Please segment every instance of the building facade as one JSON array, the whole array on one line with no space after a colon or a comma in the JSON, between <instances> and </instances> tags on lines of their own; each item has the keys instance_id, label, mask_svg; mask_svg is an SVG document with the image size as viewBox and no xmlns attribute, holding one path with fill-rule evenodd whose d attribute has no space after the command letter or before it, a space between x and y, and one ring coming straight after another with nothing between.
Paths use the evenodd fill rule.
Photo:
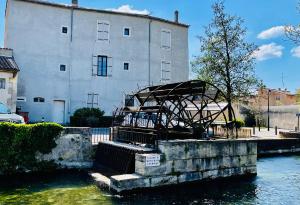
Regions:
<instances>
[{"instance_id":1,"label":"building facade","mask_svg":"<svg viewBox=\"0 0 300 205\"><path fill-rule=\"evenodd\" d=\"M249 105L256 107L268 106L268 98L269 100L269 106L281 106L292 105L296 105L297 96L289 91L288 90L276 89L263 88L259 89L256 95L251 97L248 101Z\"/></svg>"},{"instance_id":2,"label":"building facade","mask_svg":"<svg viewBox=\"0 0 300 205\"><path fill-rule=\"evenodd\" d=\"M104 110L107 115L111 115L113 110L125 102L127 94L144 86L183 81L188 80L189 71L188 58L188 25L178 23L178 14L174 21L170 21L146 15L142 15L83 8L78 6L75 0L72 5L64 5L34 0L8 0L6 4L4 45L14 49L15 58L18 65L22 68L19 76L18 93L18 107L24 112L29 112L30 121L38 121L42 120L63 123L69 123L69 118L76 109L83 107L98 107Z\"/></svg>"},{"instance_id":3,"label":"building facade","mask_svg":"<svg viewBox=\"0 0 300 205\"><path fill-rule=\"evenodd\" d=\"M18 67L14 59L13 54L13 50L11 49L4 48L0 48L0 103L4 104L6 106L14 113L16 112L17 89L17 85L19 68Z\"/></svg>"}]
</instances>

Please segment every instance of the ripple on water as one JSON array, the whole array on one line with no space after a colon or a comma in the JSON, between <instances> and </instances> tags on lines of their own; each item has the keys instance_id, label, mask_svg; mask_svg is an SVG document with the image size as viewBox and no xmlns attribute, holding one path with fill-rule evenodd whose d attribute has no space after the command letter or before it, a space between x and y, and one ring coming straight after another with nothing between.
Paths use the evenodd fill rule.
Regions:
<instances>
[{"instance_id":1,"label":"ripple on water","mask_svg":"<svg viewBox=\"0 0 300 205\"><path fill-rule=\"evenodd\" d=\"M281 157L265 158L258 160L258 175L255 179L239 181L229 181L221 183L203 184L184 187L177 187L143 193L137 193L129 195L115 195L100 190L87 179L87 178L71 174L53 179L21 185L16 188L0 188L0 205L20 204L53 205L91 205L98 204L102 205L119 204L127 205L134 204L152 205L175 204L268 204L281 204L296 205L300 204L300 156L290 156L288 157Z\"/></svg>"}]
</instances>

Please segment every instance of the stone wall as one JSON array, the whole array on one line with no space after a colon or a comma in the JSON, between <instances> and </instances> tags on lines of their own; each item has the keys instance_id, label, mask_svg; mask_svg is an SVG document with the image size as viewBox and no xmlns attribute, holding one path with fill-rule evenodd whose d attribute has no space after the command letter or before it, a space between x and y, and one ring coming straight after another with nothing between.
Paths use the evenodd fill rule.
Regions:
<instances>
[{"instance_id":1,"label":"stone wall","mask_svg":"<svg viewBox=\"0 0 300 205\"><path fill-rule=\"evenodd\" d=\"M280 137L283 138L296 138L300 139L300 132L288 131L290 132L284 131L280 131L279 134Z\"/></svg>"},{"instance_id":2,"label":"stone wall","mask_svg":"<svg viewBox=\"0 0 300 205\"><path fill-rule=\"evenodd\" d=\"M296 114L300 112L300 106L298 105L291 105L287 106L270 106L270 114L269 112L270 120L270 126L273 127L277 126L279 128L284 129L295 130L295 128L297 125L297 119ZM268 115L267 108L265 105L264 107L262 107L264 121L267 122Z\"/></svg>"},{"instance_id":3,"label":"stone wall","mask_svg":"<svg viewBox=\"0 0 300 205\"><path fill-rule=\"evenodd\" d=\"M237 129L238 133L238 138L250 138L252 135L252 128L244 127ZM213 128L213 132L215 136L227 137L227 132L226 128L223 128L219 126ZM236 137L236 129L233 129L232 132L231 136ZM230 134L231 131L229 129L228 133Z\"/></svg>"},{"instance_id":4,"label":"stone wall","mask_svg":"<svg viewBox=\"0 0 300 205\"><path fill-rule=\"evenodd\" d=\"M135 174L111 176L111 186L114 190L119 191L141 188L153 187L176 184L219 178L249 175L255 175L257 171L256 169L257 153L257 146L256 142L244 140L217 140L213 141L195 140L173 140L169 141L159 141L158 146L160 161L159 166L146 166L146 157L152 154L136 154Z\"/></svg>"},{"instance_id":5,"label":"stone wall","mask_svg":"<svg viewBox=\"0 0 300 205\"><path fill-rule=\"evenodd\" d=\"M258 157L271 155L286 154L299 153L300 151L300 138L294 138L292 137L290 138L291 135L287 135L285 139L285 137L282 137L282 133L280 133L280 134L282 138L274 139L259 139L253 140L257 142L257 147Z\"/></svg>"},{"instance_id":6,"label":"stone wall","mask_svg":"<svg viewBox=\"0 0 300 205\"><path fill-rule=\"evenodd\" d=\"M92 161L93 151L91 139L90 128L65 128L64 130L56 141L57 145L52 151L51 153L45 155L37 154L37 158L41 160L52 160L61 168L90 168L92 165Z\"/></svg>"}]
</instances>

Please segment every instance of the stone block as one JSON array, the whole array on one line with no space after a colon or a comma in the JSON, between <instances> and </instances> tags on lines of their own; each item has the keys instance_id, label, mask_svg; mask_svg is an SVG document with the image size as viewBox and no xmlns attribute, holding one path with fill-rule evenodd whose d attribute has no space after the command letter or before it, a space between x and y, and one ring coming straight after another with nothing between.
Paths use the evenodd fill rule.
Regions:
<instances>
[{"instance_id":1,"label":"stone block","mask_svg":"<svg viewBox=\"0 0 300 205\"><path fill-rule=\"evenodd\" d=\"M166 174L167 170L167 168L166 163L164 163L159 166L151 167L147 167L145 166L145 162L136 161L135 164L135 173L139 174L143 176L153 176Z\"/></svg>"},{"instance_id":2,"label":"stone block","mask_svg":"<svg viewBox=\"0 0 300 205\"><path fill-rule=\"evenodd\" d=\"M187 182L198 181L203 179L202 172L188 172L186 173L180 174L178 177L178 182L181 183Z\"/></svg>"},{"instance_id":3,"label":"stone block","mask_svg":"<svg viewBox=\"0 0 300 205\"><path fill-rule=\"evenodd\" d=\"M125 174L123 175L118 175L112 176L110 177L111 183L111 187L116 190L119 191L126 190L130 190L138 188L143 188L150 187L149 179L137 174Z\"/></svg>"},{"instance_id":4,"label":"stone block","mask_svg":"<svg viewBox=\"0 0 300 205\"><path fill-rule=\"evenodd\" d=\"M170 175L166 176L167 175L162 175L164 176L151 177L149 183L150 183L150 187L154 187L166 185L176 184L178 183L177 178L177 176L173 175L175 176Z\"/></svg>"}]
</instances>

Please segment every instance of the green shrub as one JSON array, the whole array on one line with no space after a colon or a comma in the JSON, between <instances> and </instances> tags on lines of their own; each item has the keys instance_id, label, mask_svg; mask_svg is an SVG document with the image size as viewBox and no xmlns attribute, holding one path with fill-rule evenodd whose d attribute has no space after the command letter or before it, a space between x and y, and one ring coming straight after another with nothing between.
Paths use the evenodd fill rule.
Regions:
<instances>
[{"instance_id":1,"label":"green shrub","mask_svg":"<svg viewBox=\"0 0 300 205\"><path fill-rule=\"evenodd\" d=\"M242 108L244 109L241 109L241 114L244 116L245 126L250 127L252 127L256 125L256 121L255 114L254 110L246 108Z\"/></svg>"},{"instance_id":2,"label":"green shrub","mask_svg":"<svg viewBox=\"0 0 300 205\"><path fill-rule=\"evenodd\" d=\"M17 172L21 172L29 170L32 171L42 171L43 167L52 167L51 162L41 162L37 161L35 156L37 152L44 154L50 153L51 151L56 145L55 141L63 129L63 127L57 124L53 123L42 123L27 125L22 125L10 123L0 123L0 173L5 174L13 174Z\"/></svg>"},{"instance_id":3,"label":"green shrub","mask_svg":"<svg viewBox=\"0 0 300 205\"><path fill-rule=\"evenodd\" d=\"M102 116L106 113L105 112L97 108L81 108L75 111L73 116L71 116L70 121L71 126L80 127L108 127L112 126L113 121L113 117L111 116Z\"/></svg>"},{"instance_id":4,"label":"green shrub","mask_svg":"<svg viewBox=\"0 0 300 205\"><path fill-rule=\"evenodd\" d=\"M106 113L98 108L80 108L75 111L73 116L76 117L80 117L84 118L91 117L97 117L97 118L102 116Z\"/></svg>"},{"instance_id":5,"label":"green shrub","mask_svg":"<svg viewBox=\"0 0 300 205\"><path fill-rule=\"evenodd\" d=\"M245 122L241 119L237 119L233 121L234 124L237 129L238 127L238 129L245 126Z\"/></svg>"}]
</instances>

